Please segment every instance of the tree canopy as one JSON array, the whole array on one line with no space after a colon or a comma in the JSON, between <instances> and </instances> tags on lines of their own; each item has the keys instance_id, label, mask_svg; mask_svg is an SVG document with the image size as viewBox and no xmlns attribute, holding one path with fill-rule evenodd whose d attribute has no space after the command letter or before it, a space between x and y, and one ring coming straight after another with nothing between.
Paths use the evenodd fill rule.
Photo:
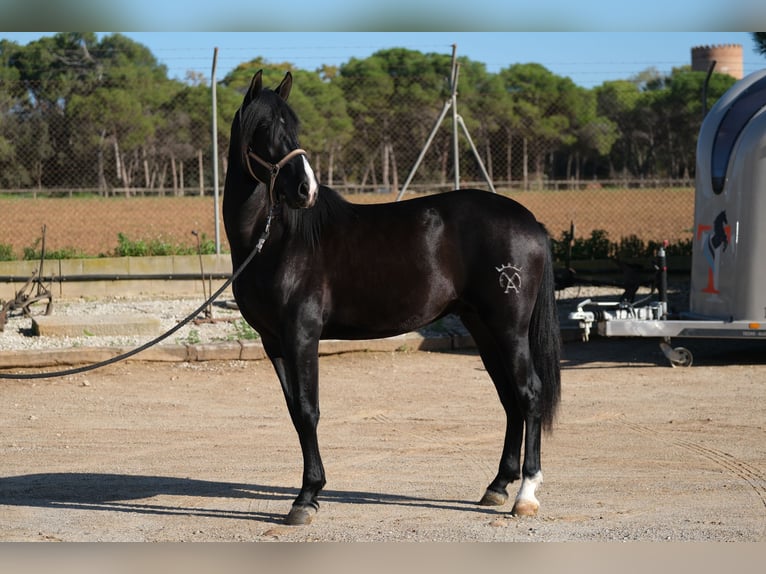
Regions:
<instances>
[{"instance_id":1,"label":"tree canopy","mask_svg":"<svg viewBox=\"0 0 766 574\"><path fill-rule=\"evenodd\" d=\"M147 48L122 35L66 32L43 38L24 46L0 39L0 188L81 187L100 191L148 189L181 193L212 186L212 170L203 167L211 162L211 91L203 78L191 77L185 82L168 79L167 70ZM706 74L681 67L664 76L651 69L638 76L586 89L536 63L516 63L490 74L483 63L459 57L458 98L460 113L494 180L510 185L556 180L656 178L688 178L693 176L696 139L703 116L701 94ZM326 66L314 71L300 70L288 62L274 64L257 57L236 67L217 84L219 160L226 161L229 125L254 72L263 68L266 85L276 86L288 69L296 76L290 100L302 124L301 141L323 183L368 189L395 188L415 161L451 93L449 56L391 47L363 59L351 59L337 68ZM432 142L418 180L445 184L452 170L450 114ZM735 82L723 74L713 74L707 90L709 106ZM482 179L468 152L462 155L461 173L467 179ZM766 54L766 36L753 33L757 48Z\"/></svg>"}]
</instances>

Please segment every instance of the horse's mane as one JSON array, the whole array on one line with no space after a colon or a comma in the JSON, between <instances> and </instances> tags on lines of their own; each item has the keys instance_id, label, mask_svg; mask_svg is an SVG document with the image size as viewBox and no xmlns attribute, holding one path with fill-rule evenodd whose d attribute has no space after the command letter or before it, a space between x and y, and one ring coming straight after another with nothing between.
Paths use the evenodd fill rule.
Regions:
<instances>
[{"instance_id":1,"label":"horse's mane","mask_svg":"<svg viewBox=\"0 0 766 574\"><path fill-rule=\"evenodd\" d=\"M286 223L289 231L300 236L309 246L312 250L316 248L321 240L323 229L328 225L342 225L355 217L358 205L345 200L337 191L321 184L316 203L309 209L293 209L285 207L284 211Z\"/></svg>"},{"instance_id":2,"label":"horse's mane","mask_svg":"<svg viewBox=\"0 0 766 574\"><path fill-rule=\"evenodd\" d=\"M264 88L249 105L239 110L239 122L240 152L244 155L256 132L260 130L268 130L266 137L269 141L275 141L281 138L288 138L288 143L293 149L298 148L299 119L290 106L274 91ZM325 226L344 222L354 217L356 205L345 200L337 191L325 186L320 186L316 203L309 209L293 209L283 206L283 217L290 233L300 236L312 250L318 246Z\"/></svg>"}]
</instances>

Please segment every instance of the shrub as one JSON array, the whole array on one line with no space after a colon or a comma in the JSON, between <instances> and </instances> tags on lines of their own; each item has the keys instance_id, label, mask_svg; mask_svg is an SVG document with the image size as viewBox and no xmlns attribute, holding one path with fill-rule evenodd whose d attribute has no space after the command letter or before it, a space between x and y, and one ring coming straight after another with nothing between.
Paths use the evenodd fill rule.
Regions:
<instances>
[{"instance_id":1,"label":"shrub","mask_svg":"<svg viewBox=\"0 0 766 574\"><path fill-rule=\"evenodd\" d=\"M69 259L82 258L86 257L82 251L72 247L66 247L61 249L55 250L46 249L45 254L45 260ZM40 245L42 240L39 237L32 246L24 247L22 259L25 260L39 260L42 254Z\"/></svg>"},{"instance_id":2,"label":"shrub","mask_svg":"<svg viewBox=\"0 0 766 574\"><path fill-rule=\"evenodd\" d=\"M122 233L118 233L118 244L111 255L117 257L131 256L135 257L146 256L189 255L194 255L198 252L196 243L192 245L173 244L162 238L132 240ZM199 249L202 254L215 254L215 242L202 233L200 241Z\"/></svg>"},{"instance_id":3,"label":"shrub","mask_svg":"<svg viewBox=\"0 0 766 574\"><path fill-rule=\"evenodd\" d=\"M11 261L15 259L14 253L11 245L4 244L0 244L0 261Z\"/></svg>"},{"instance_id":4,"label":"shrub","mask_svg":"<svg viewBox=\"0 0 766 574\"><path fill-rule=\"evenodd\" d=\"M623 259L654 257L661 244L660 242L650 241L646 242L635 235L623 237L617 242L610 241L605 230L596 229L592 231L589 238L572 238L570 231L563 231L559 240L552 238L552 248L555 262L566 262L568 249L571 242L571 260L580 260L616 258ZM692 254L692 239L686 239L667 246L666 251L667 256L686 256Z\"/></svg>"}]
</instances>

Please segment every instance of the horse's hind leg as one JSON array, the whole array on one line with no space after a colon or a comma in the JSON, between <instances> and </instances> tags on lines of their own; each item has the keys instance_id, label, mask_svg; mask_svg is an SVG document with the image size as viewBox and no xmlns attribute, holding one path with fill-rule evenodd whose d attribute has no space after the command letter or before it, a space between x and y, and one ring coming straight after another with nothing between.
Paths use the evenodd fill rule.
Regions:
<instances>
[{"instance_id":1,"label":"horse's hind leg","mask_svg":"<svg viewBox=\"0 0 766 574\"><path fill-rule=\"evenodd\" d=\"M542 482L542 473L540 469L540 439L541 429L540 416L536 415L539 380L534 373L527 338L495 334L475 315L463 316L463 321L474 338L486 369L494 384L506 415L506 430L503 449L497 474L486 490L479 504L489 506L503 505L508 499L507 486L523 474L522 484L515 501L512 513L516 515L535 515L539 507L535 494L536 487ZM526 430L524 465L521 467L521 453L525 424Z\"/></svg>"}]
</instances>

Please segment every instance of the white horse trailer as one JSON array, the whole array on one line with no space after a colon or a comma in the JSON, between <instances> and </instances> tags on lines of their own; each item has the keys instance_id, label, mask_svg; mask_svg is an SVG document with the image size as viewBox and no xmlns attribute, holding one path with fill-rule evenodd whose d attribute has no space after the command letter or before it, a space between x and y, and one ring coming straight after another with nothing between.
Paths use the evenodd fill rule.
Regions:
<instances>
[{"instance_id":1,"label":"white horse trailer","mask_svg":"<svg viewBox=\"0 0 766 574\"><path fill-rule=\"evenodd\" d=\"M683 347L671 348L671 337L694 338L758 339L766 341L766 69L741 79L719 99L703 120L697 145L694 222L689 310L675 318L668 317L663 248L658 258L661 275L658 301L639 308L627 303L594 303L590 300L582 301L568 318L578 320L586 341L594 324L600 335L610 337L655 337L663 339L660 345L672 366L690 366L693 354Z\"/></svg>"}]
</instances>

